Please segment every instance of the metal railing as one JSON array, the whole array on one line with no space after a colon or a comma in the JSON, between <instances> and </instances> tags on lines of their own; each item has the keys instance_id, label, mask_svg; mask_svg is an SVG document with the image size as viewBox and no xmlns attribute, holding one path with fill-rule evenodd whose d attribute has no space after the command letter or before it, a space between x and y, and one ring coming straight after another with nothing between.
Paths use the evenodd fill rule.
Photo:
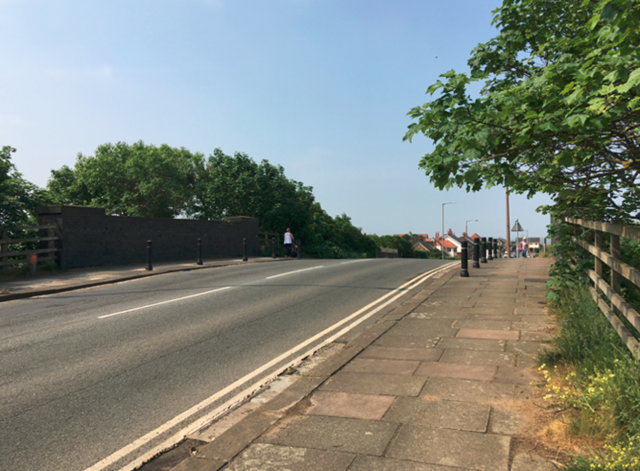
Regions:
<instances>
[{"instance_id":1,"label":"metal railing","mask_svg":"<svg viewBox=\"0 0 640 471\"><path fill-rule=\"evenodd\" d=\"M7 267L18 266L26 263L34 273L38 262L51 262L56 261L60 249L56 248L56 241L60 239L58 235L57 226L53 224L49 225L29 226L20 226L11 228L11 230L3 228L1 231L0 248L0 270L6 270ZM17 238L10 238L9 234L15 234L18 232L27 232L29 231L46 231L46 236L27 237ZM11 247L19 244L38 244L39 248L30 248L10 251ZM41 247L46 242L47 248Z\"/></svg>"},{"instance_id":2,"label":"metal railing","mask_svg":"<svg viewBox=\"0 0 640 471\"><path fill-rule=\"evenodd\" d=\"M626 238L640 242L640 228L609 223L569 218L563 218L564 222L594 231L594 243L590 244L586 241L573 236L572 241L594 256L594 269L588 269L587 273L594 285L591 289L592 296L600 309L610 322L630 351L637 357L640 353L637 335L632 334L620 318L624 317L636 331L640 333L640 316L637 312L621 295L621 282L623 277L640 288L640 271L626 264L620 260L620 238ZM610 234L610 254L603 250L604 233ZM603 278L603 270L604 264L611 268L610 283Z\"/></svg>"}]
</instances>

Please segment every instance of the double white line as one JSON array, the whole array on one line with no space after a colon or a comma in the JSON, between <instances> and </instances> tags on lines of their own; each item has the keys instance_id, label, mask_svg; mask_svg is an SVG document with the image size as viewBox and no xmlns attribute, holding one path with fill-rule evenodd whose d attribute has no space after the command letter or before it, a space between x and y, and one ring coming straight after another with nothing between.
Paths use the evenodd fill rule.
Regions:
<instances>
[{"instance_id":1,"label":"double white line","mask_svg":"<svg viewBox=\"0 0 640 471\"><path fill-rule=\"evenodd\" d=\"M256 381L250 386L222 405L193 422L154 448L123 467L120 471L132 471L161 452L172 447L190 433L202 428L238 402L253 394L262 387L272 381L288 368L297 364L324 346L332 342L401 297L427 279L443 271L447 270L458 263L452 262L422 274L413 279L335 324L270 361L191 408L92 466L85 471L101 471L168 431L172 428L196 414L245 383L252 380L265 371L271 368L331 332L358 317L358 319L281 367Z\"/></svg>"}]
</instances>

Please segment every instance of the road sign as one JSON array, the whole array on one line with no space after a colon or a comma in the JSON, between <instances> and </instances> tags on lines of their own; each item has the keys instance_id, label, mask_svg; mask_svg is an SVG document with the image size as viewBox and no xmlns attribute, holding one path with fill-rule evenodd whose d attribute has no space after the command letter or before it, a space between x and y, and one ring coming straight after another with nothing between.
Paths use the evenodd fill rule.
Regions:
<instances>
[{"instance_id":1,"label":"road sign","mask_svg":"<svg viewBox=\"0 0 640 471\"><path fill-rule=\"evenodd\" d=\"M524 230L518 221L516 219L516 222L512 228L511 231L514 232L524 232Z\"/></svg>"}]
</instances>

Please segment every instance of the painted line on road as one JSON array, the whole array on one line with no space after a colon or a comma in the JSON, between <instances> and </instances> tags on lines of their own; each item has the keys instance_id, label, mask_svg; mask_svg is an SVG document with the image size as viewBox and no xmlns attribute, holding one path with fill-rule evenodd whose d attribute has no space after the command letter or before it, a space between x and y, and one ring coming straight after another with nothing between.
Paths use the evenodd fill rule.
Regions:
<instances>
[{"instance_id":1,"label":"painted line on road","mask_svg":"<svg viewBox=\"0 0 640 471\"><path fill-rule=\"evenodd\" d=\"M339 263L341 264L346 264L357 263L364 262L372 260L373 259L364 259L360 260L356 260L344 262Z\"/></svg>"},{"instance_id":2,"label":"painted line on road","mask_svg":"<svg viewBox=\"0 0 640 471\"><path fill-rule=\"evenodd\" d=\"M229 393L313 342L365 312L386 299L393 296L394 297L383 304L305 353L267 377L260 380L235 397L232 401L240 397L246 397L248 393L257 389L292 365L336 339L402 296L425 280L441 272L451 268L458 263L454 262L431 270L418 276L347 317L270 361L167 422L95 464L84 471L101 471L148 443ZM227 403L187 426L159 445L120 469L120 471L130 471L134 470L159 453L171 447L181 440L190 432L204 426L218 414L225 411L229 406L229 400Z\"/></svg>"},{"instance_id":3,"label":"painted line on road","mask_svg":"<svg viewBox=\"0 0 640 471\"><path fill-rule=\"evenodd\" d=\"M320 265L322 266L319 266L303 269L293 271L280 274L267 277L265 278L267 279L271 279L283 276L289 275L306 271L318 269L324 267L324 265Z\"/></svg>"},{"instance_id":4,"label":"painted line on road","mask_svg":"<svg viewBox=\"0 0 640 471\"><path fill-rule=\"evenodd\" d=\"M151 304L127 310L105 315L97 317L98 319L102 319L111 317L132 312L148 308L171 303L187 299L205 295L229 289L232 288L229 286L212 290L169 300Z\"/></svg>"}]
</instances>

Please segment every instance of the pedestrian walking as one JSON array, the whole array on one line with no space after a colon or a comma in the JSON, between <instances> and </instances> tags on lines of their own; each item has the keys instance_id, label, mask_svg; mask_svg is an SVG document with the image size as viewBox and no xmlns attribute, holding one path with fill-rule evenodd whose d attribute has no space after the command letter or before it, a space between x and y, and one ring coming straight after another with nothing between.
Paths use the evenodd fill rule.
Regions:
<instances>
[{"instance_id":1,"label":"pedestrian walking","mask_svg":"<svg viewBox=\"0 0 640 471\"><path fill-rule=\"evenodd\" d=\"M286 257L289 258L291 254L291 252L292 246L295 240L294 235L290 232L290 228L287 228L285 233L284 236L284 244L286 251Z\"/></svg>"},{"instance_id":2,"label":"pedestrian walking","mask_svg":"<svg viewBox=\"0 0 640 471\"><path fill-rule=\"evenodd\" d=\"M520 249L522 257L525 258L527 257L528 248L528 244L526 240L526 238L523 238L520 244Z\"/></svg>"}]
</instances>

